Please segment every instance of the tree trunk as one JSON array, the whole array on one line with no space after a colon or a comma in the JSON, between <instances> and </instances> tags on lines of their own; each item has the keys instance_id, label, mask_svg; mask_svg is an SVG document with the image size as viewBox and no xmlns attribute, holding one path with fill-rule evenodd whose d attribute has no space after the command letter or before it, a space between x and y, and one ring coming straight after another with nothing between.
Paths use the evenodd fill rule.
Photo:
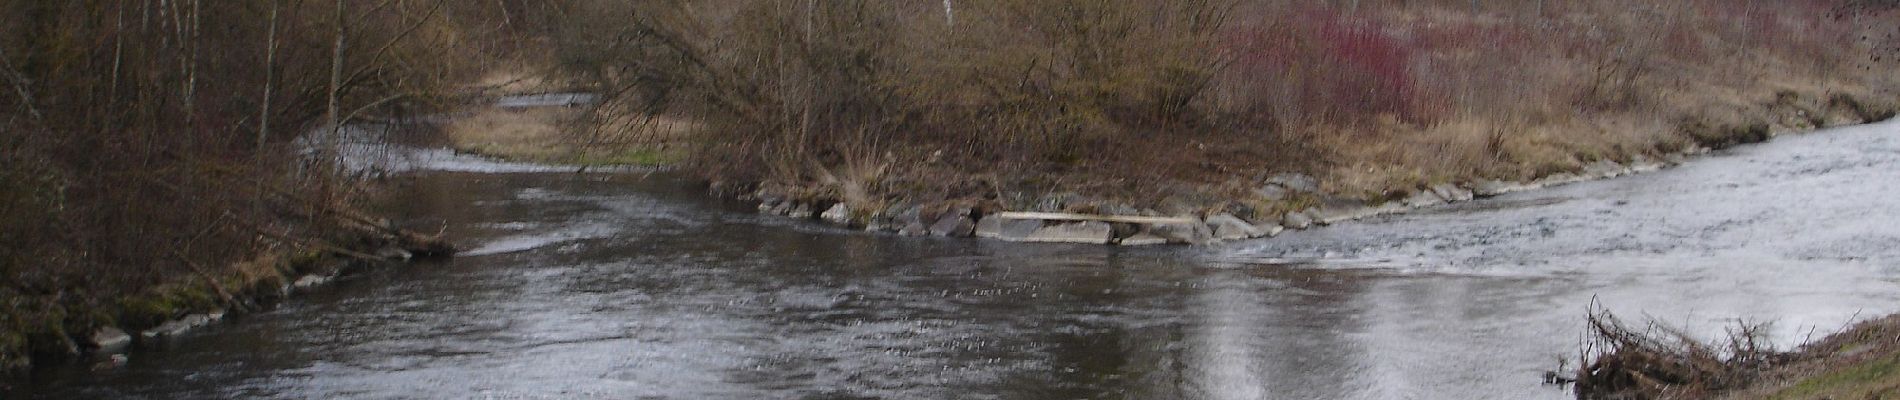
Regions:
<instances>
[{"instance_id":1,"label":"tree trunk","mask_svg":"<svg viewBox=\"0 0 1900 400\"><path fill-rule=\"evenodd\" d=\"M276 0L272 0L272 5L269 13L267 25L265 72L263 92L259 116L260 120L255 144L256 148L255 155L262 160L270 128L271 108L273 96L274 82L275 59L277 46L276 35L280 5Z\"/></svg>"},{"instance_id":2,"label":"tree trunk","mask_svg":"<svg viewBox=\"0 0 1900 400\"><path fill-rule=\"evenodd\" d=\"M340 130L340 93L344 62L344 52L346 41L345 20L346 0L336 0L334 14L334 35L329 83L327 92L326 121L333 137Z\"/></svg>"}]
</instances>

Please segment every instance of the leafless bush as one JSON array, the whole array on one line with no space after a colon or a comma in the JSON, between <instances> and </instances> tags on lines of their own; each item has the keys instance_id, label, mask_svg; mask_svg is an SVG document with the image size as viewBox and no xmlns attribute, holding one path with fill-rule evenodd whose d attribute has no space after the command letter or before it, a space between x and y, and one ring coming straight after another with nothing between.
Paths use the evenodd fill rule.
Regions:
<instances>
[{"instance_id":1,"label":"leafless bush","mask_svg":"<svg viewBox=\"0 0 1900 400\"><path fill-rule=\"evenodd\" d=\"M1699 398L1745 386L1760 372L1794 360L1796 354L1775 349L1765 336L1770 324L1738 322L1727 330L1726 340L1719 343L1704 342L1680 330L1651 322L1639 329L1626 325L1604 308L1593 308L1588 318L1589 335L1581 352L1585 358L1575 380L1578 399L1642 399Z\"/></svg>"}]
</instances>

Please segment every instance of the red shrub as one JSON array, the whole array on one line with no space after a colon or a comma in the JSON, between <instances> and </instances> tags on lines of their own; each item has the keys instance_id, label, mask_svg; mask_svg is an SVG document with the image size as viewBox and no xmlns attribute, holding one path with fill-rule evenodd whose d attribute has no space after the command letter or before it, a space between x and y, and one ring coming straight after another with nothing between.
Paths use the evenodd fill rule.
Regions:
<instances>
[{"instance_id":1,"label":"red shrub","mask_svg":"<svg viewBox=\"0 0 1900 400\"><path fill-rule=\"evenodd\" d=\"M1413 75L1414 46L1401 40L1373 21L1345 16L1327 8L1317 8L1237 29L1224 47L1234 62L1234 72L1248 104L1246 111L1279 123L1315 122L1352 123L1385 113L1406 120L1422 120L1428 117Z\"/></svg>"}]
</instances>

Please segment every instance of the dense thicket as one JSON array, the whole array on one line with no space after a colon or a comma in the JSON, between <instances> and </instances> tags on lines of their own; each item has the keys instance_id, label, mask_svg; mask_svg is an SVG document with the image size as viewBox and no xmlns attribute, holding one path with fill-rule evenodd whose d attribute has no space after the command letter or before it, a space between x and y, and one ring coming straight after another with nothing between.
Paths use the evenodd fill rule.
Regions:
<instances>
[{"instance_id":1,"label":"dense thicket","mask_svg":"<svg viewBox=\"0 0 1900 400\"><path fill-rule=\"evenodd\" d=\"M168 0L0 0L0 138L0 286L0 365L19 342L5 335L34 326L31 318L59 320L62 310L110 301L163 282L218 277L236 260L318 233L309 217L328 207L348 205L349 186L320 158L300 157L293 138L327 124L426 108L445 91L443 83L463 78L469 60L485 49L466 45L493 35L509 11L440 0L238 1Z\"/></svg>"}]
</instances>

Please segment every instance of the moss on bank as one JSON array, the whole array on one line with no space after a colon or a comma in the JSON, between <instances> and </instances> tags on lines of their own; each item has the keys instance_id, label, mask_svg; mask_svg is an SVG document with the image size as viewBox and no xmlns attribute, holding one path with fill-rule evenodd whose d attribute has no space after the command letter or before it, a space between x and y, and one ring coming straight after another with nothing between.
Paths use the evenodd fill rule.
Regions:
<instances>
[{"instance_id":1,"label":"moss on bank","mask_svg":"<svg viewBox=\"0 0 1900 400\"><path fill-rule=\"evenodd\" d=\"M1765 397L1774 400L1865 399L1885 399L1900 398L1900 355L1889 355L1885 357L1864 362L1847 364L1842 367L1799 382L1792 386Z\"/></svg>"},{"instance_id":2,"label":"moss on bank","mask_svg":"<svg viewBox=\"0 0 1900 400\"><path fill-rule=\"evenodd\" d=\"M178 276L123 297L103 299L68 296L61 298L0 293L0 304L7 307L0 314L0 374L17 373L37 363L62 361L92 350L91 336L103 328L115 327L136 337L141 332L192 314L232 313L255 310L273 303L289 293L293 280L308 275L334 276L351 273L366 267L396 261L366 258L369 252L393 246L421 255L440 254L439 242L417 243L407 236L362 228L342 235L336 242L353 244L347 248L322 249L299 247L287 247L265 250L250 259L228 265L216 271Z\"/></svg>"}]
</instances>

